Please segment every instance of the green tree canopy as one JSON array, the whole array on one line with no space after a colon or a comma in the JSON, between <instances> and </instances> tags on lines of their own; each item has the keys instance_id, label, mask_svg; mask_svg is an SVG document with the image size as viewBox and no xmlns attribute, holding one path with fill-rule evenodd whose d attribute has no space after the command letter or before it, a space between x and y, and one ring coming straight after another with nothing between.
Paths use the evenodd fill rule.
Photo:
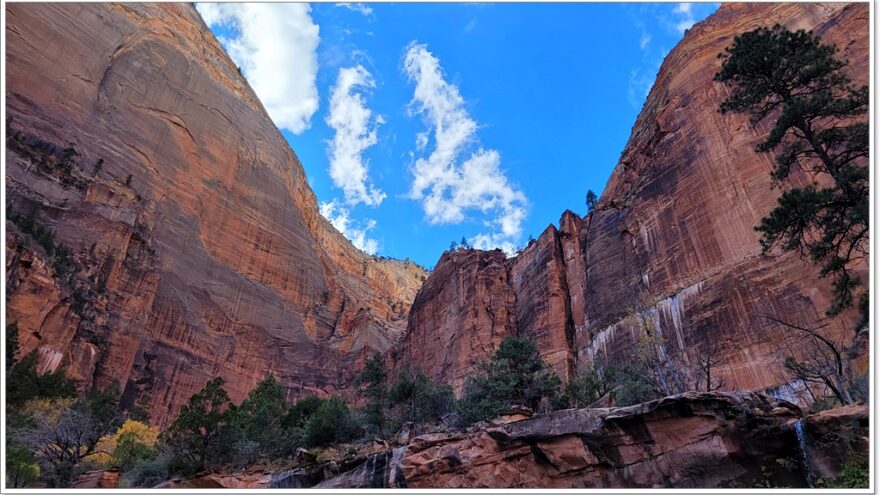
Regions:
<instances>
[{"instance_id":1,"label":"green tree canopy","mask_svg":"<svg viewBox=\"0 0 880 495\"><path fill-rule=\"evenodd\" d=\"M259 455L270 455L281 451L285 447L281 441L284 436L282 421L286 413L287 408L282 387L272 375L257 384L255 388L251 390L247 397L236 410L235 425L241 435L250 442L255 442Z\"/></svg>"},{"instance_id":2,"label":"green tree canopy","mask_svg":"<svg viewBox=\"0 0 880 495\"><path fill-rule=\"evenodd\" d=\"M560 381L558 377L543 361L535 344L528 339L509 337L504 339L489 361L481 366L481 372L466 380L464 396L457 406L461 422L466 423L489 419L500 413L503 409L512 405L525 405L536 410L543 399L555 404L559 397Z\"/></svg>"},{"instance_id":3,"label":"green tree canopy","mask_svg":"<svg viewBox=\"0 0 880 495\"><path fill-rule=\"evenodd\" d=\"M815 179L809 185L784 190L776 207L756 228L762 235L761 245L766 253L776 247L786 251L796 251L822 267L822 276L832 276L834 281L834 297L828 312L832 316L853 305L854 295L859 293L859 307L864 320L859 327L867 323L868 292L852 269L853 264L868 256L869 216L869 183L868 168L869 134L867 115L869 95L867 86L854 87L843 71L847 62L835 58L836 46L822 43L819 37L802 30L792 32L777 25L771 29L761 28L736 37L733 44L720 55L724 61L715 79L729 87L733 93L720 105L721 112L747 113L755 125L771 117L776 119L768 136L755 147L757 152L775 152L776 164L771 176L776 184L786 180L793 170L802 170Z\"/></svg>"},{"instance_id":4,"label":"green tree canopy","mask_svg":"<svg viewBox=\"0 0 880 495\"><path fill-rule=\"evenodd\" d=\"M367 360L363 370L357 378L356 383L360 388L361 394L367 401L365 412L367 423L374 426L378 431L379 435L383 435L385 427L385 409L387 405L387 394L386 383L388 374L384 359L381 355L375 354Z\"/></svg>"},{"instance_id":5,"label":"green tree canopy","mask_svg":"<svg viewBox=\"0 0 880 495\"><path fill-rule=\"evenodd\" d=\"M221 457L221 448L230 437L230 420L235 416L234 408L224 387L224 380L218 377L209 381L202 390L192 396L187 404L183 405L173 423L160 435L160 441L172 450L176 460L175 466L178 470L194 472L203 469L209 463Z\"/></svg>"}]
</instances>

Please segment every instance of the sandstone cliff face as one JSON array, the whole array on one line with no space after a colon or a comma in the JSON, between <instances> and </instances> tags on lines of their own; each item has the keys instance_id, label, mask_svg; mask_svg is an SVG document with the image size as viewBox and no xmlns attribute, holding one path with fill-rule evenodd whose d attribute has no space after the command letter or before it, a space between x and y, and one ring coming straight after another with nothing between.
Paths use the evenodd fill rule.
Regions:
<instances>
[{"instance_id":1,"label":"sandstone cliff face","mask_svg":"<svg viewBox=\"0 0 880 495\"><path fill-rule=\"evenodd\" d=\"M507 263L508 287L495 290L511 292L517 304L513 310L515 334L535 339L543 355L563 378L597 361L619 363L633 359L644 331L634 314L653 322L665 341L669 355L686 365L710 343L718 347L720 362L715 372L727 389L798 388L788 382L779 353L797 349L801 341L789 342L786 334L761 315L772 315L787 321L824 328L828 335L851 340L856 317L852 312L831 320L823 314L829 305L830 285L812 265L791 254L762 255L755 227L774 207L780 190L771 188L772 155L754 153L754 146L770 128L753 129L745 116L720 114L717 107L729 93L712 79L720 66L717 56L739 33L778 23L793 29L808 28L840 48L839 56L850 61L849 74L858 85L868 81L868 4L723 4L717 12L691 29L667 57L596 209L584 218L565 211L558 229L551 226L533 243ZM441 259L416 301L428 298L436 304L414 306L404 342L428 341L435 332L434 320L454 320L471 309L475 300L446 304L434 297L450 287L469 286L487 273L451 270L445 264L486 256L480 253L456 253ZM457 360L464 368L444 368L440 374L433 363L450 350L443 347L402 346L396 360L422 366L440 377L464 377L471 371L465 359ZM468 330L468 340L489 341L490 329L484 325L479 336ZM465 346L469 358L489 356L492 351L477 347L473 353Z\"/></svg>"},{"instance_id":2,"label":"sandstone cliff face","mask_svg":"<svg viewBox=\"0 0 880 495\"><path fill-rule=\"evenodd\" d=\"M391 353L398 369L417 368L460 391L467 376L476 369L480 361L489 358L504 338L516 334L516 298L512 289L506 256L500 251L460 251L444 253L415 299L408 321L408 332L399 346Z\"/></svg>"},{"instance_id":3,"label":"sandstone cliff face","mask_svg":"<svg viewBox=\"0 0 880 495\"><path fill-rule=\"evenodd\" d=\"M238 400L271 371L283 383L290 397L306 393L328 393L345 384L366 354L388 350L403 332L409 307L427 272L413 264L372 258L358 251L321 217L299 162L231 61L190 4L11 4L6 6L7 108L7 206L22 219L34 212L38 223L55 231L54 242L69 249L78 269L59 277L43 247L12 221L7 221L8 321L18 321L23 353L38 349L43 370L64 366L84 389L119 379L125 391L124 402L146 399L154 421L163 426L185 400L215 374L225 378L232 398Z\"/></svg>"}]
</instances>

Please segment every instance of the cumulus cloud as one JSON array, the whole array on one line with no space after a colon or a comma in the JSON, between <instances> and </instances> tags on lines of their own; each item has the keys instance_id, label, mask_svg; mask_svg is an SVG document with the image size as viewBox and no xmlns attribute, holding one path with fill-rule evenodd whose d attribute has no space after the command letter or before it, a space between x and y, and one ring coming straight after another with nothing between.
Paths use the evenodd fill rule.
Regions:
<instances>
[{"instance_id":1,"label":"cumulus cloud","mask_svg":"<svg viewBox=\"0 0 880 495\"><path fill-rule=\"evenodd\" d=\"M368 219L362 222L355 222L350 217L350 211L335 200L328 202L322 202L319 207L320 213L327 220L359 249L369 254L375 254L378 250L378 241L368 237L368 232L376 226L376 220Z\"/></svg>"},{"instance_id":2,"label":"cumulus cloud","mask_svg":"<svg viewBox=\"0 0 880 495\"><path fill-rule=\"evenodd\" d=\"M677 16L675 27L678 32L683 33L694 25L696 21L695 20L693 10L693 4L689 3L678 3L673 10L673 14Z\"/></svg>"},{"instance_id":3,"label":"cumulus cloud","mask_svg":"<svg viewBox=\"0 0 880 495\"><path fill-rule=\"evenodd\" d=\"M409 196L421 203L427 219L431 224L456 224L465 220L465 212L469 210L480 212L491 232L480 234L473 238L473 245L482 249L497 247L512 249L512 241L519 237L526 212L526 196L510 182L501 168L501 156L496 150L480 147L477 142L477 124L469 115L457 86L447 82L439 60L428 50L426 45L413 42L407 48L404 63L404 71L409 80L415 83L414 95L411 104L411 113L422 116L435 145L429 155L417 158L412 170L414 177ZM421 134L417 138L416 149L421 150L428 146L428 135Z\"/></svg>"},{"instance_id":4,"label":"cumulus cloud","mask_svg":"<svg viewBox=\"0 0 880 495\"><path fill-rule=\"evenodd\" d=\"M352 205L363 203L372 206L377 206L386 198L385 193L370 184L368 173L368 164L363 155L364 151L377 143L377 134L376 127L383 122L381 116L374 117L372 111L366 107L363 92L375 86L372 76L365 68L359 65L340 69L336 82L331 91L330 108L326 122L336 133L329 143L328 150L330 165L330 176L334 184L343 190L347 202Z\"/></svg>"},{"instance_id":5,"label":"cumulus cloud","mask_svg":"<svg viewBox=\"0 0 880 495\"><path fill-rule=\"evenodd\" d=\"M312 21L309 4L301 3L200 3L195 6L208 26L224 26L232 29L234 36L219 39L233 60L241 69L276 125L298 135L310 127L312 117L319 107L318 91L315 83L318 66L316 50L320 39L318 26Z\"/></svg>"},{"instance_id":6,"label":"cumulus cloud","mask_svg":"<svg viewBox=\"0 0 880 495\"><path fill-rule=\"evenodd\" d=\"M342 7L352 11L357 12L363 15L368 16L372 15L373 11L371 7L363 3L336 3L335 5L338 7Z\"/></svg>"}]
</instances>

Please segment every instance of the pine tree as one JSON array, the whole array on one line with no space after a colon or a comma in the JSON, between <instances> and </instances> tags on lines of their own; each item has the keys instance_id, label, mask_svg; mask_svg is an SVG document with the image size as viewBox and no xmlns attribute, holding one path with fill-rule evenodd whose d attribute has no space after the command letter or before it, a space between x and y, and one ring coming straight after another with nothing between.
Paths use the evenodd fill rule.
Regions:
<instances>
[{"instance_id":1,"label":"pine tree","mask_svg":"<svg viewBox=\"0 0 880 495\"><path fill-rule=\"evenodd\" d=\"M835 59L836 46L821 43L820 37L802 30L791 32L777 25L773 29L761 28L736 37L733 44L718 56L725 60L715 79L732 89L732 94L721 104L720 111L749 114L754 125L772 117L776 120L768 136L756 146L756 152L775 152L776 165L771 175L775 185L781 185L793 170L801 170L817 179L805 186L788 189L780 196L777 207L755 228L762 234L761 245L766 253L777 247L785 251L794 251L821 266L821 275L833 277L833 302L827 313L832 316L853 305L855 293L863 319L858 328L867 324L868 292L851 266L868 256L869 217L869 186L868 165L869 135L867 114L869 99L868 86L854 87L842 70L848 62Z\"/></svg>"},{"instance_id":2,"label":"pine tree","mask_svg":"<svg viewBox=\"0 0 880 495\"><path fill-rule=\"evenodd\" d=\"M586 192L586 197L587 213L591 212L595 207L598 201L598 197L594 191L590 189Z\"/></svg>"},{"instance_id":3,"label":"pine tree","mask_svg":"<svg viewBox=\"0 0 880 495\"><path fill-rule=\"evenodd\" d=\"M387 400L387 395L386 382L388 375L384 360L381 355L375 354L366 361L364 369L357 378L356 383L360 388L362 396L368 401L365 410L367 423L376 427L380 436L384 435L385 419L385 411Z\"/></svg>"},{"instance_id":4,"label":"pine tree","mask_svg":"<svg viewBox=\"0 0 880 495\"><path fill-rule=\"evenodd\" d=\"M227 392L223 387L224 380L218 377L209 381L202 390L192 396L187 404L183 405L173 423L161 435L161 442L171 448L176 458L176 465L183 471L195 472L202 469L219 454L220 448L229 437L229 424L235 413Z\"/></svg>"}]
</instances>

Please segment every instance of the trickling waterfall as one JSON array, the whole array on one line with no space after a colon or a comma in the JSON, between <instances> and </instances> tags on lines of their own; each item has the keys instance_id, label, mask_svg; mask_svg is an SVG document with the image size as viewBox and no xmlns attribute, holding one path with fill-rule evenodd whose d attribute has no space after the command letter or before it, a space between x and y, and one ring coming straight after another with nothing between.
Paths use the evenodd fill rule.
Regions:
<instances>
[{"instance_id":1,"label":"trickling waterfall","mask_svg":"<svg viewBox=\"0 0 880 495\"><path fill-rule=\"evenodd\" d=\"M794 426L800 454L800 459L805 477L808 485L812 489L814 486L812 473L809 462L805 441L805 434L803 422L803 419L798 419Z\"/></svg>"}]
</instances>

